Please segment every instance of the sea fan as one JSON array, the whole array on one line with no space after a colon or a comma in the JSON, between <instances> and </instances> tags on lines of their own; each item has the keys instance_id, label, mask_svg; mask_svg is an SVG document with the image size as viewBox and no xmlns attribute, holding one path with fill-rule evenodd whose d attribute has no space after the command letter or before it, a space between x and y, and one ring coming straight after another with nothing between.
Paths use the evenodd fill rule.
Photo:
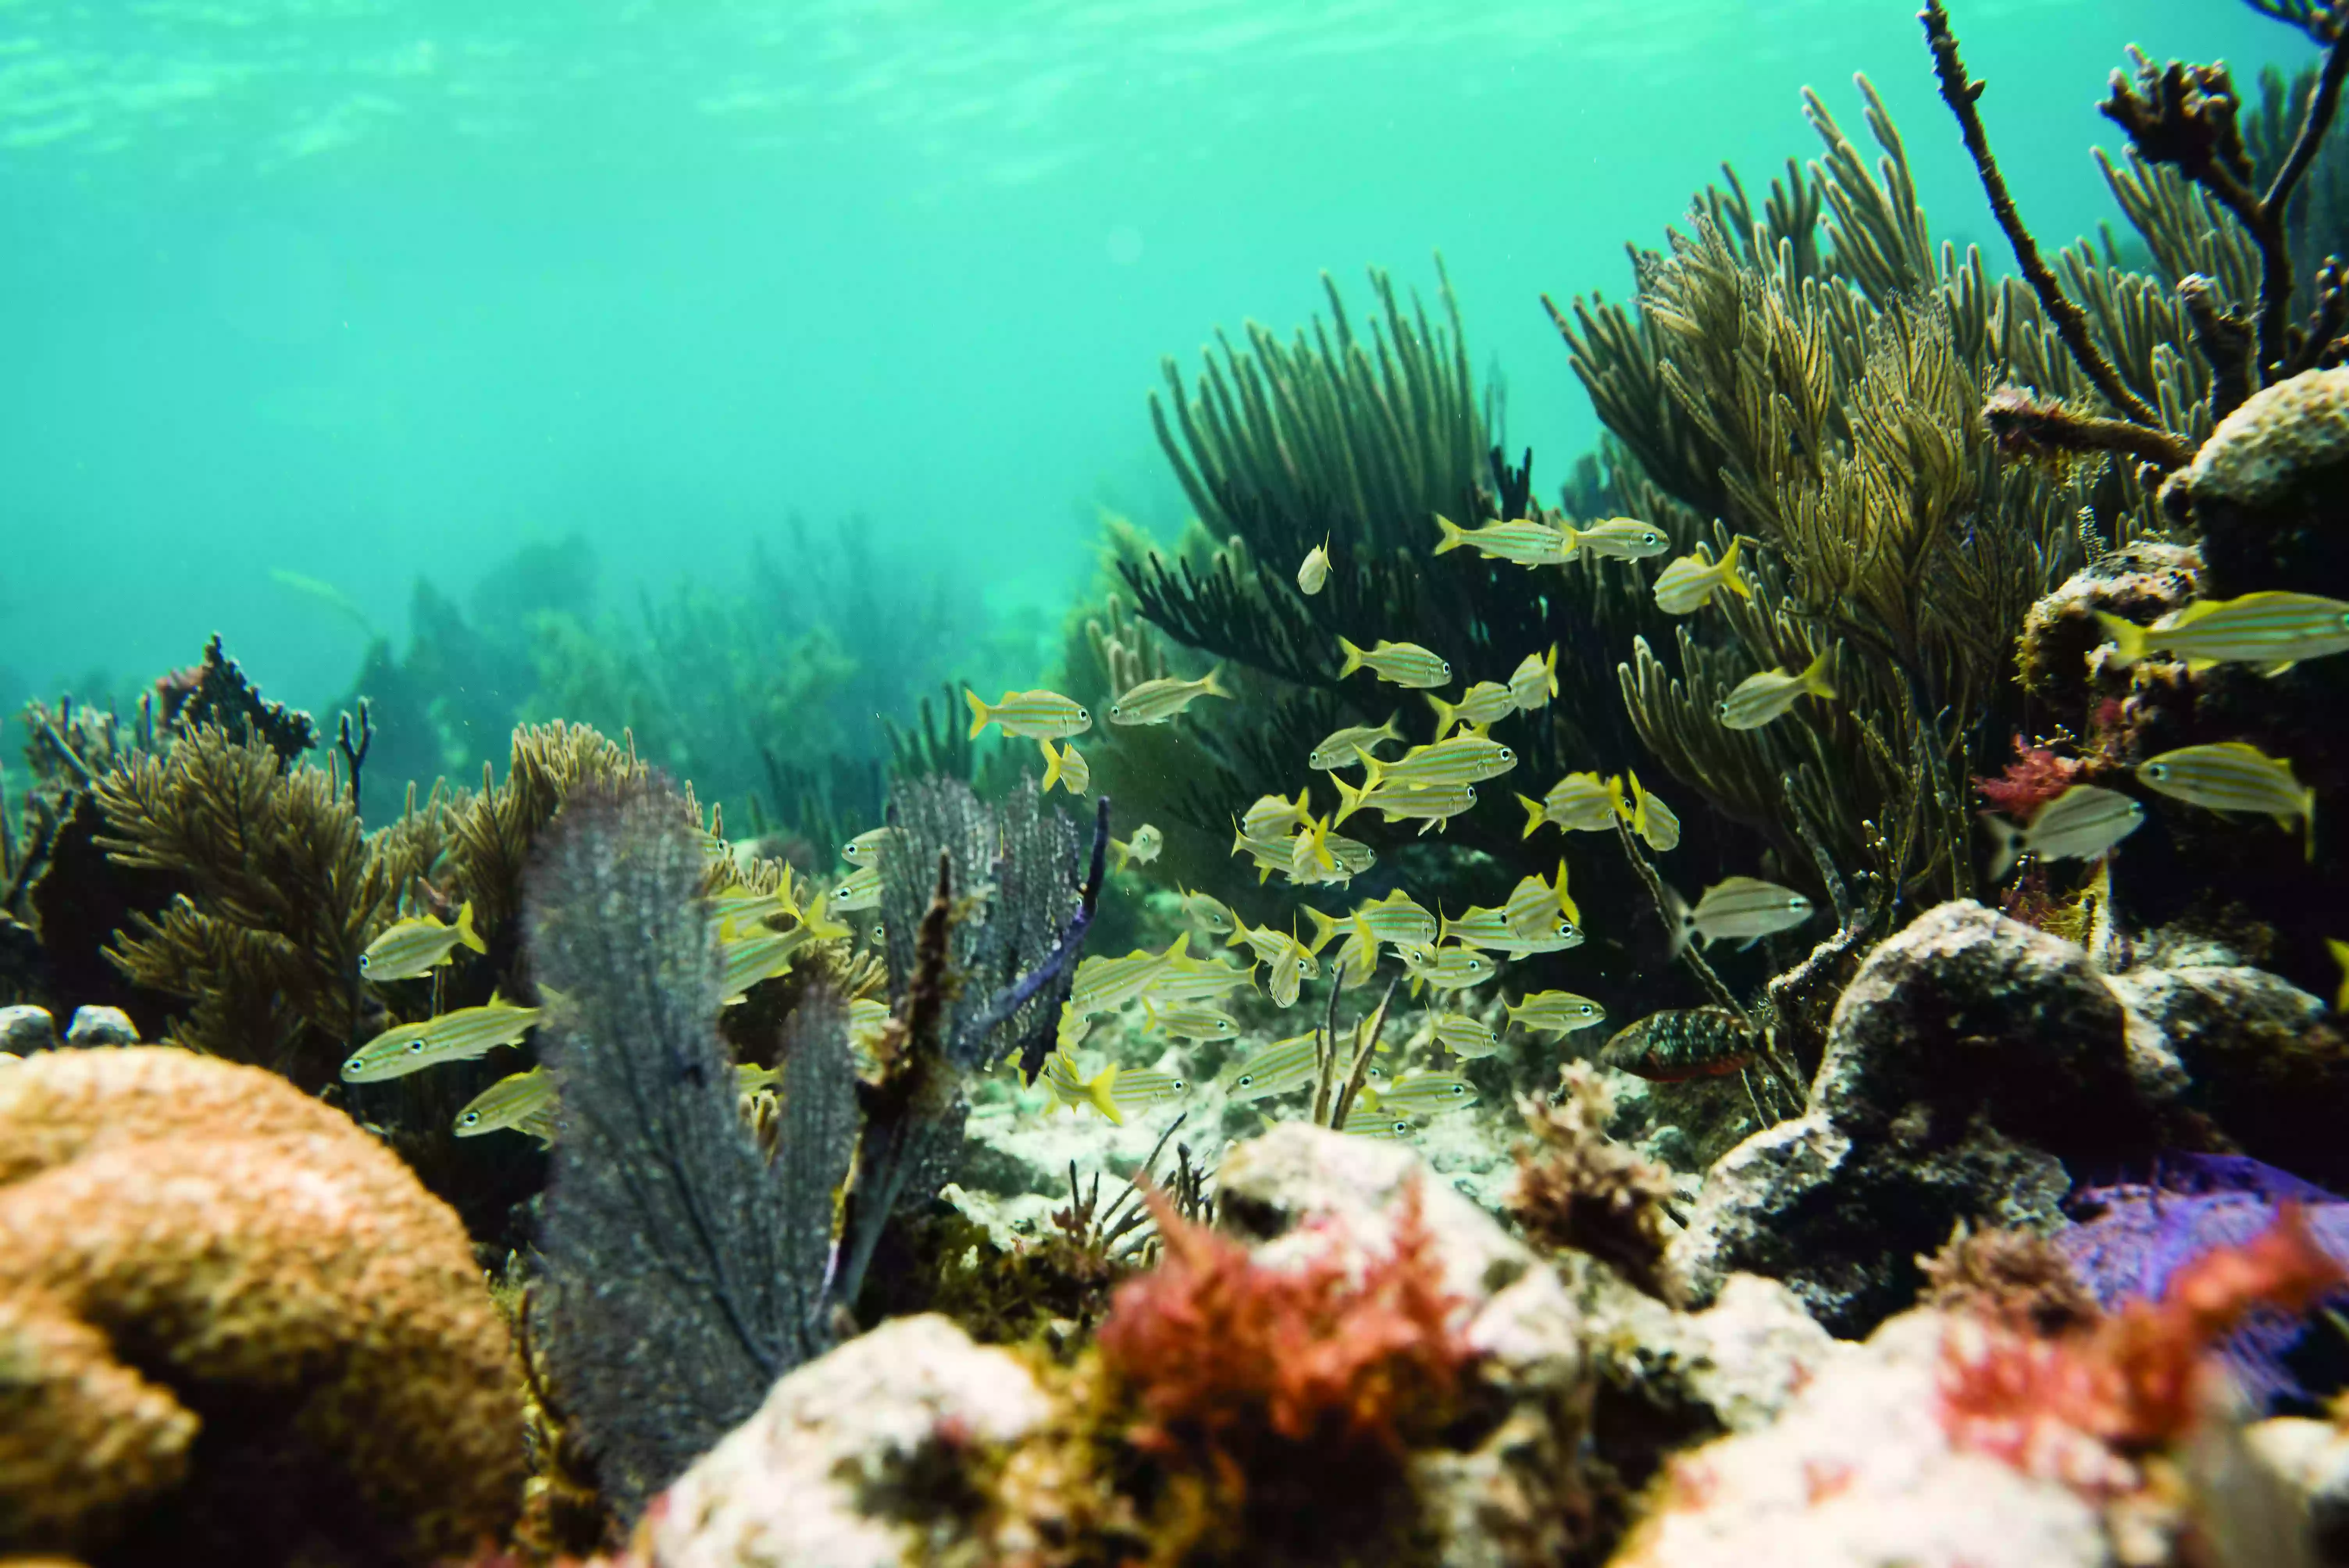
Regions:
<instances>
[{"instance_id":1,"label":"sea fan","mask_svg":"<svg viewBox=\"0 0 2349 1568\"><path fill-rule=\"evenodd\" d=\"M819 1319L834 1188L844 1176L854 1122L853 1068L838 999L812 996L798 1011L785 1043L785 1133L771 1168L741 1121L728 1054L717 1031L718 962L696 824L680 799L654 780L571 799L530 880L529 934L532 969L552 1006L540 1047L559 1082L561 1112L542 1246L552 1313L546 1351L558 1394L596 1459L605 1492L625 1518L756 1408L771 1381L823 1347Z\"/></svg>"}]
</instances>

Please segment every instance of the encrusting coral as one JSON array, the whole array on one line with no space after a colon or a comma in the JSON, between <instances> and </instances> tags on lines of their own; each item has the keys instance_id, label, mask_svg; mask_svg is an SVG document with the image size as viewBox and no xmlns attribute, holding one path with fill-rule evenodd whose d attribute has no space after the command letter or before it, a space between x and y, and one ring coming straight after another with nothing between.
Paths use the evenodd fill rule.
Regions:
<instances>
[{"instance_id":1,"label":"encrusting coral","mask_svg":"<svg viewBox=\"0 0 2349 1568\"><path fill-rule=\"evenodd\" d=\"M397 1160L337 1113L268 1073L168 1047L60 1051L0 1066L0 1547L73 1552L93 1562L427 1563L503 1533L518 1504L522 1480L516 1376L504 1328L480 1284L460 1223Z\"/></svg>"}]
</instances>

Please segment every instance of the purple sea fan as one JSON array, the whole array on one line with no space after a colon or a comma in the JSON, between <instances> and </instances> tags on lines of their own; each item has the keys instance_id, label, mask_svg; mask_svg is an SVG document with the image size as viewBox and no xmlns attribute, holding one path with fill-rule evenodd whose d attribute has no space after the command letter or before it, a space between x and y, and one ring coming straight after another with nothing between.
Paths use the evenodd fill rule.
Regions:
<instances>
[{"instance_id":1,"label":"purple sea fan","mask_svg":"<svg viewBox=\"0 0 2349 1568\"><path fill-rule=\"evenodd\" d=\"M2301 1203L2311 1236L2327 1255L2349 1267L2349 1203L2299 1178L2246 1157L2188 1154L2165 1158L2147 1179L2079 1188L2066 1204L2079 1222L2053 1240L2105 1311L2132 1300L2158 1300L2179 1268L2220 1246L2241 1245L2270 1228L2286 1201ZM2264 1410L2282 1401L2307 1402L2315 1398L2286 1363L2308 1333L2335 1333L2320 1319L2306 1320L2269 1310L2255 1313L2222 1346L2222 1355L2245 1398Z\"/></svg>"}]
</instances>

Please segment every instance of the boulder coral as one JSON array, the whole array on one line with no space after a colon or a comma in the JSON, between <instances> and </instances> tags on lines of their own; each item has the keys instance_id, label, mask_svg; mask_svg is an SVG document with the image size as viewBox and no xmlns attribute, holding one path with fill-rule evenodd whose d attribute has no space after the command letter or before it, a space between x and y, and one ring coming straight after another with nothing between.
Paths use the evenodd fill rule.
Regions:
<instances>
[{"instance_id":1,"label":"boulder coral","mask_svg":"<svg viewBox=\"0 0 2349 1568\"><path fill-rule=\"evenodd\" d=\"M0 1551L69 1552L94 1562L424 1563L502 1536L519 1500L522 1469L517 1381L506 1332L474 1269L460 1223L398 1161L345 1117L271 1074L169 1047L59 1051L0 1066Z\"/></svg>"}]
</instances>

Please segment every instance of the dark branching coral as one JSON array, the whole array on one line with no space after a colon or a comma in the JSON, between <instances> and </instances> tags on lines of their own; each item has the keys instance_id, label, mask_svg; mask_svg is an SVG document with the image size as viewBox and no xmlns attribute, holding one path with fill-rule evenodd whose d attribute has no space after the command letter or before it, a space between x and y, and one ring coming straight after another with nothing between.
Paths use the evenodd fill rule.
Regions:
<instances>
[{"instance_id":1,"label":"dark branching coral","mask_svg":"<svg viewBox=\"0 0 2349 1568\"><path fill-rule=\"evenodd\" d=\"M751 1410L773 1378L819 1351L833 1192L847 1171L853 1078L842 1008L829 997L803 1001L786 1058L788 1127L771 1168L741 1120L727 1052L717 1033L718 962L696 821L681 799L656 780L639 780L575 795L531 878L529 948L534 972L559 995L541 1047L560 1087L560 1120L543 1242L549 1315L548 1359L560 1394L598 1463L605 1493L627 1515Z\"/></svg>"},{"instance_id":2,"label":"dark branching coral","mask_svg":"<svg viewBox=\"0 0 2349 1568\"><path fill-rule=\"evenodd\" d=\"M266 1066L313 1089L328 1081L357 1026L360 1004L357 959L370 938L394 917L402 891L430 867L441 843L438 810L419 811L373 837L363 834L349 794L323 769L288 762L257 730L245 739L207 723L186 732L164 753L144 753L98 780L92 794L106 823L98 842L119 865L171 878L176 895L158 913L135 913L109 954L138 985L192 1003L166 1037L214 1056Z\"/></svg>"},{"instance_id":3,"label":"dark branching coral","mask_svg":"<svg viewBox=\"0 0 2349 1568\"><path fill-rule=\"evenodd\" d=\"M858 1145L855 1181L847 1195L835 1294L843 1304L854 1303L885 1228L904 1203L928 1201L945 1181L968 1109L961 1078L992 1062L1015 1057L1030 1081L1050 1049L1104 875L1109 818L1108 799L1102 799L1081 881L1077 830L1062 812L1047 809L1030 783L990 807L956 779L900 780L890 810L896 834L884 846L881 866L894 1022L883 1039L879 1077L864 1097L865 1125Z\"/></svg>"},{"instance_id":4,"label":"dark branching coral","mask_svg":"<svg viewBox=\"0 0 2349 1568\"><path fill-rule=\"evenodd\" d=\"M166 685L165 718L183 730L216 726L236 740L256 739L265 744L289 767L317 744L315 726L308 715L264 699L234 662L224 656L221 637L216 634L206 646L203 658L183 685Z\"/></svg>"}]
</instances>

